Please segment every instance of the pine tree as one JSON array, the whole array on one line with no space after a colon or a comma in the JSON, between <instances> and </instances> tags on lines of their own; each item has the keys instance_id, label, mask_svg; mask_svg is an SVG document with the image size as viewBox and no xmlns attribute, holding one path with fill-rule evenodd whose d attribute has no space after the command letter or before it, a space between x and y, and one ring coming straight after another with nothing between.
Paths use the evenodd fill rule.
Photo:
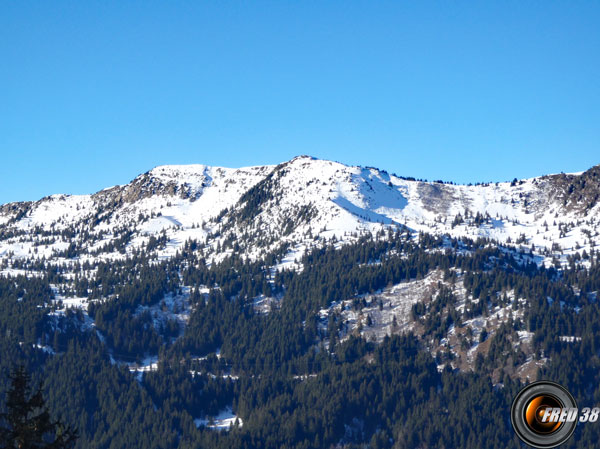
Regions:
<instances>
[{"instance_id":1,"label":"pine tree","mask_svg":"<svg viewBox=\"0 0 600 449\"><path fill-rule=\"evenodd\" d=\"M10 375L11 387L6 396L6 413L0 414L0 449L65 449L73 447L77 438L77 432L69 427L65 427L60 421L52 421L43 397L41 384L39 385L33 394L30 386L31 380L24 367L20 366Z\"/></svg>"}]
</instances>

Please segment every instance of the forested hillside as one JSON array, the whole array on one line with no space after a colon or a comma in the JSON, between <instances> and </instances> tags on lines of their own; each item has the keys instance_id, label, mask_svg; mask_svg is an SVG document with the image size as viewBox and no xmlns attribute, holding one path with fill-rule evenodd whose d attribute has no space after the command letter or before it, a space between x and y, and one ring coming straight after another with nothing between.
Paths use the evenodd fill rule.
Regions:
<instances>
[{"instance_id":1,"label":"forested hillside","mask_svg":"<svg viewBox=\"0 0 600 449\"><path fill-rule=\"evenodd\" d=\"M146 176L118 192L106 191L92 201L106 206L89 215L80 204L81 217L71 223L48 203L3 206L0 265L0 404L9 385L8 374L20 363L45 387L47 402L53 413L79 429L78 448L521 448L510 426L509 411L513 397L525 382L546 378L565 385L581 404L595 405L600 397L600 263L600 252L594 242L597 180L592 170L584 179L559 176L545 192L565 211L556 225L564 235L553 242L548 230L548 247L535 244L535 234L516 239L483 233L495 219L480 212L462 213L443 233L443 218L434 219L441 226L428 232L366 209L359 228L333 229L318 204L289 206L277 193L294 168L284 164L276 168L244 170L248 185L232 194L230 203L204 223L169 216L168 226L141 229L139 223L158 225L167 215L125 216L121 206L178 197L194 208L216 172L209 170L186 189ZM599 425L581 425L565 447L593 447L600 436ZM452 185L422 182L416 189L441 189L434 210L443 211ZM34 224L40 206L55 218L44 224ZM573 240L575 231L586 238L566 249L556 242ZM581 200L561 196L570 183ZM394 189L397 182L418 182L396 178L378 188ZM277 206L284 211L276 222L266 219Z\"/></svg>"}]
</instances>

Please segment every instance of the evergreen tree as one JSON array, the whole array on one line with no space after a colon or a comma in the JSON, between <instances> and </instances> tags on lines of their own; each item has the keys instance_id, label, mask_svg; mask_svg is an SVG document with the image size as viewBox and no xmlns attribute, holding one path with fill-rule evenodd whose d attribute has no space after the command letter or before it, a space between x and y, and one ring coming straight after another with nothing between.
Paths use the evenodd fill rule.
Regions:
<instances>
[{"instance_id":1,"label":"evergreen tree","mask_svg":"<svg viewBox=\"0 0 600 449\"><path fill-rule=\"evenodd\" d=\"M20 366L10 375L11 387L6 396L6 413L0 414L0 448L5 449L13 448L26 449L65 449L70 448L74 445L77 438L76 431L63 425L60 421L52 421L42 394L42 388L40 384L32 395L31 380L24 367Z\"/></svg>"}]
</instances>

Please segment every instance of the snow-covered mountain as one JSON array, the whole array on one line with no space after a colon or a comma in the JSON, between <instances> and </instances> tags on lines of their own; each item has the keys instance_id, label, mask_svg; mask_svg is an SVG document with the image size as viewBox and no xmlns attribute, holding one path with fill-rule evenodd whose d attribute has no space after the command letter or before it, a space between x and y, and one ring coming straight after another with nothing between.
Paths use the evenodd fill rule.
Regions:
<instances>
[{"instance_id":1,"label":"snow-covered mountain","mask_svg":"<svg viewBox=\"0 0 600 449\"><path fill-rule=\"evenodd\" d=\"M600 165L578 174L560 174L502 183L467 185L414 180L369 167L355 167L303 155L276 166L261 166L236 169L200 165L156 167L127 184L108 188L91 195L53 195L34 202L13 203L0 206L0 275L21 275L46 277L53 292L47 300L57 329L68 309L79 309L76 326L96 332L101 342L106 342L87 306L115 299L115 292L100 290L98 272L111 265L135 272L128 257L144 253L140 265L175 259L180 279L164 297L148 306L137 304L132 320L147 312L158 331L163 333L169 322L177 322L180 329L185 329L194 309L191 293L207 295L221 285L191 285L182 278L188 258L170 259L187 248L195 249L198 264L218 262L233 254L249 260L260 260L265 282L275 284L278 270L286 268L302 272L301 256L310 249L334 242L336 247L355 242L367 233L379 239L382 230L409 229L415 242L425 233L467 239L485 238L490 246L499 245L502 253L512 252L519 260L554 265L574 263L590 264L592 250L598 252L600 221ZM423 324L410 314L414 303L429 304L443 286L454 295L456 310L463 311L476 300L464 287L465 272L454 267L455 282L446 280L442 269L435 269L424 277L404 281L367 294L341 296L317 313L324 336L331 316L338 316L340 339L358 333L371 340L381 341L385 335L406 331L423 332ZM458 358L454 368L470 369L481 347L476 343L464 350L465 328L477 339L485 329L490 335L510 319L522 319L527 299L512 291L495 292L505 301L490 308L488 315L467 316L462 330L451 326L441 339L426 338L423 345L433 354L449 350ZM514 374L527 379L543 362L531 357L531 332L521 331L517 343L529 358ZM282 294L268 289L248 299L259 313L267 313L281 305ZM140 366L126 362L135 373L156 369L157 354L144 351L150 361ZM456 240L446 239L448 245L462 251Z\"/></svg>"},{"instance_id":2,"label":"snow-covered mountain","mask_svg":"<svg viewBox=\"0 0 600 449\"><path fill-rule=\"evenodd\" d=\"M595 248L600 241L600 165L582 173L553 175L517 181L476 185L457 185L439 182L427 182L397 176L376 168L352 167L336 162L301 156L276 166L261 166L236 169L198 165L157 167L122 186L115 186L90 195L53 195L34 202L13 203L0 206L0 260L43 258L58 262L76 258L81 261L97 258L122 258L140 248L155 248L160 259L171 256L190 239L207 244L206 255L209 261L221 258L234 251L251 258L286 244L289 264L307 248L335 236L341 242L354 241L358 235L401 225L416 231L470 238L485 237L504 244L525 246L547 259Z\"/></svg>"}]
</instances>

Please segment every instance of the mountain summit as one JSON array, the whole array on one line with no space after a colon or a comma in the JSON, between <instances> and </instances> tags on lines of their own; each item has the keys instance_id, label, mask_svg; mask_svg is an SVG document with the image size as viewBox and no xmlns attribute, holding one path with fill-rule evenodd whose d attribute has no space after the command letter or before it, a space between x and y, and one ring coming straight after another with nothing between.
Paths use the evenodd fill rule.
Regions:
<instances>
[{"instance_id":1,"label":"mountain summit","mask_svg":"<svg viewBox=\"0 0 600 449\"><path fill-rule=\"evenodd\" d=\"M76 257L82 260L95 257L120 258L160 238L164 244L156 247L160 257L170 257L190 239L207 244L209 258L220 258L234 250L251 258L285 244L291 256L299 255L307 248L334 237L339 241L354 241L358 235L401 226L438 235L474 238L483 237L505 244L527 245L535 253L547 255L560 251L566 254L594 247L599 228L600 165L580 174L560 174L510 182L470 185L422 181L398 176L379 169L351 166L307 156L300 156L276 166L260 166L235 169L200 165L175 165L159 166L137 177L128 184L105 189L92 195L53 195L35 202L11 203L0 207L0 256L4 259L33 255L54 260Z\"/></svg>"}]
</instances>

